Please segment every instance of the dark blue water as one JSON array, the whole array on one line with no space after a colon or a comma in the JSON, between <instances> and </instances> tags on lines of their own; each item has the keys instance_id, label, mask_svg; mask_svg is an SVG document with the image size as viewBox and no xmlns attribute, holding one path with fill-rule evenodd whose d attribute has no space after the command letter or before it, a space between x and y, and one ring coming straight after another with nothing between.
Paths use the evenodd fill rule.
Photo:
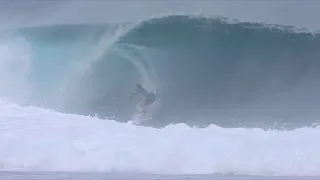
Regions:
<instances>
[{"instance_id":1,"label":"dark blue water","mask_svg":"<svg viewBox=\"0 0 320 180\"><path fill-rule=\"evenodd\" d=\"M88 115L96 115L102 118L111 117L123 122L130 120L138 100L130 103L129 98L135 87L135 83L142 83L145 88L156 93L158 97L152 120L144 123L151 126L162 127L171 123L185 123L191 126L201 127L213 124L225 127L237 127L250 126L259 127L292 128L311 125L317 121L320 114L318 110L320 99L318 93L320 89L320 63L318 59L320 54L320 40L319 35L306 31L298 31L295 27L276 25L267 25L256 23L230 23L224 19L183 16L169 16L156 19L152 19L136 24L107 24L59 25L16 30L11 31L10 38L23 37L31 44L32 58L32 72L28 75L33 88L33 95L28 98L28 103L44 106L66 112Z\"/></svg>"}]
</instances>

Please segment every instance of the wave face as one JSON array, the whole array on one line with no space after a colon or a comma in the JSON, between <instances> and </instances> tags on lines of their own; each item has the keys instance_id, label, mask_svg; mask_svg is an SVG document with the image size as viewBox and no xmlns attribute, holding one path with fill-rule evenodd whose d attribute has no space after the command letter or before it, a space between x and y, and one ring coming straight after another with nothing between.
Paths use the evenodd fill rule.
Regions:
<instances>
[{"instance_id":1,"label":"wave face","mask_svg":"<svg viewBox=\"0 0 320 180\"><path fill-rule=\"evenodd\" d=\"M183 123L200 127L214 124L225 127L253 126L258 127L284 127L291 128L311 125L318 120L319 114L320 97L317 95L320 89L320 64L317 60L320 54L320 40L318 34L307 32L298 32L292 27L263 25L258 23L235 22L231 23L221 18L210 18L183 16L169 16L138 23L111 24L56 25L12 30L2 33L0 44L3 72L0 82L5 85L1 90L1 94L25 104L30 104L54 109L58 111L112 118L125 122L131 119L138 99L130 103L129 99L131 94L135 89L135 85L140 82L147 90L156 92L158 99L155 105L153 119L144 124L160 128L170 123Z\"/></svg>"}]
</instances>

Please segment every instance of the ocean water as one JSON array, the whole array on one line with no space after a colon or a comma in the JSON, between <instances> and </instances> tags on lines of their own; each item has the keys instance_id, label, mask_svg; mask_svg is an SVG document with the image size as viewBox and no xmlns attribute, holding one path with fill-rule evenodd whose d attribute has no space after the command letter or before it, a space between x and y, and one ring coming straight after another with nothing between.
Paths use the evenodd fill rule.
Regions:
<instances>
[{"instance_id":1,"label":"ocean water","mask_svg":"<svg viewBox=\"0 0 320 180\"><path fill-rule=\"evenodd\" d=\"M80 172L94 172L87 177L100 179L105 177L99 173L114 173L105 175L116 179L127 178L128 172L138 179L169 178L177 179L228 178L248 179L265 178L307 178L307 176L319 176L320 172L319 146L317 142L320 131L318 126L319 118L320 63L318 59L320 52L320 38L317 32L304 28L280 24L268 24L263 22L239 21L228 17L174 13L155 17L147 17L140 21L97 23L49 23L30 27L24 25L0 31L0 178L19 178L15 175L22 173L23 178L32 178L36 176L57 178L71 176L77 179L82 176ZM130 101L130 95L135 91L136 83L141 83L143 87L157 95L157 100L149 110L151 118L138 124L132 123L140 97ZM44 173L51 172L77 172L73 173ZM206 174L200 177L195 174Z\"/></svg>"},{"instance_id":2,"label":"ocean water","mask_svg":"<svg viewBox=\"0 0 320 180\"><path fill-rule=\"evenodd\" d=\"M143 87L157 94L157 100L153 108L153 120L146 125L160 128L171 123L182 123L200 127L214 124L225 127L261 127L292 128L311 125L318 121L318 112L319 100L317 94L319 90L319 47L320 43L318 34L285 26L254 23L239 23L223 18L207 18L181 15L183 16L170 16L147 20L139 23L111 24L58 25L8 30L3 33L2 55L5 70L3 77L16 78L12 80L4 79L4 83L11 83L4 88L4 94L13 93L12 89L22 85L23 91L9 97L18 99L25 105L35 105L57 110L62 112L111 118L126 122L131 119L138 99L133 102L128 101L137 83L142 83ZM17 59L16 62L7 59Z\"/></svg>"}]
</instances>

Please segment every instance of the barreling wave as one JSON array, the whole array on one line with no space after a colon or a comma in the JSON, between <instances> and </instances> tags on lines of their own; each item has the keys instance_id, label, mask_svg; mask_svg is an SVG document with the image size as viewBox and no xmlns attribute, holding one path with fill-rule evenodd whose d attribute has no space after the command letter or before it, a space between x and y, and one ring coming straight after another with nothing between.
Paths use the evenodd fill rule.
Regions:
<instances>
[{"instance_id":1,"label":"barreling wave","mask_svg":"<svg viewBox=\"0 0 320 180\"><path fill-rule=\"evenodd\" d=\"M6 64L1 83L14 81L18 83L7 83L0 93L14 99L19 99L21 103L42 106L65 112L113 118L119 121L128 121L132 116L137 102L129 102L130 95L135 89L135 84L141 82L147 90L156 92L158 98L152 120L144 124L157 127L173 123L184 123L198 127L214 124L225 127L253 126L260 127L284 127L298 127L311 125L317 121L320 114L318 110L320 97L317 95L320 89L320 74L319 70L320 40L317 33L296 31L294 27L276 25L272 26L257 23L239 22L230 23L221 18L212 18L181 16L167 16L138 23L110 24L56 25L12 30L2 34L0 50L2 59L14 59L13 63L22 61L29 63ZM21 67L16 71L8 71L8 66ZM23 55L18 54L16 49L24 49Z\"/></svg>"}]
</instances>

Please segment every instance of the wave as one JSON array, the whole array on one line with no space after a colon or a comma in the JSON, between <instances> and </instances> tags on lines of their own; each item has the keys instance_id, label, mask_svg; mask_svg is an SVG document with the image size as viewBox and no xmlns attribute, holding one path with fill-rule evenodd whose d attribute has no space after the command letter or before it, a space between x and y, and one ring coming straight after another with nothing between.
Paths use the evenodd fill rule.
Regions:
<instances>
[{"instance_id":1,"label":"wave","mask_svg":"<svg viewBox=\"0 0 320 180\"><path fill-rule=\"evenodd\" d=\"M98 116L125 122L131 119L137 102L130 102L129 98L137 83L141 82L147 90L156 92L158 98L152 120L144 124L156 127L162 127L172 123L185 123L192 126L202 127L212 124L224 127L280 127L293 128L312 125L319 119L319 95L320 79L319 66L319 35L311 32L299 32L293 27L244 22L228 22L223 18L190 17L192 16L168 16L135 23L115 24L105 24L57 25L10 30L2 33L0 49L1 62L5 64L0 84L6 84L1 90L2 95L15 99L25 105L36 105L64 112ZM16 67L16 71L7 72L9 68ZM23 55L19 54L19 50L23 49Z\"/></svg>"}]
</instances>

